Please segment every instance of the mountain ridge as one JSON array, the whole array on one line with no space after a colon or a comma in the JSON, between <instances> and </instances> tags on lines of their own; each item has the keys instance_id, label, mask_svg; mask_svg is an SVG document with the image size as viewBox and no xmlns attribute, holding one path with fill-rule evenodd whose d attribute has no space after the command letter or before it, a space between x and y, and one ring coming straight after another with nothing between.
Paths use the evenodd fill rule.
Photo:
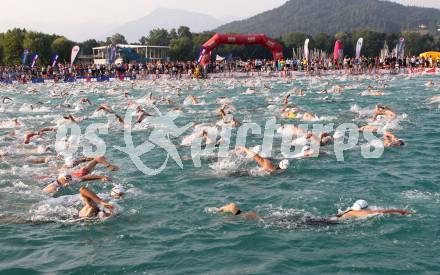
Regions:
<instances>
[{"instance_id":1,"label":"mountain ridge","mask_svg":"<svg viewBox=\"0 0 440 275\"><path fill-rule=\"evenodd\" d=\"M128 42L137 42L140 37L148 35L150 30L158 28L164 28L168 30L182 26L187 26L194 32L198 32L207 31L217 27L225 23L225 22L218 19L212 16L197 12L175 9L159 8L147 15L138 19L126 23L112 30L108 35L109 36L115 33L119 33L125 36Z\"/></svg>"},{"instance_id":2,"label":"mountain ridge","mask_svg":"<svg viewBox=\"0 0 440 275\"><path fill-rule=\"evenodd\" d=\"M320 32L331 34L339 32L351 32L360 29L369 29L382 32L397 32L416 28L420 25L427 25L432 31L436 30L436 25L440 23L440 9L406 6L394 2L374 0L290 0L280 7L261 13L244 20L231 22L214 29L214 31L228 33L265 33L270 36L275 37L279 37L290 32L302 32L314 35Z\"/></svg>"}]
</instances>

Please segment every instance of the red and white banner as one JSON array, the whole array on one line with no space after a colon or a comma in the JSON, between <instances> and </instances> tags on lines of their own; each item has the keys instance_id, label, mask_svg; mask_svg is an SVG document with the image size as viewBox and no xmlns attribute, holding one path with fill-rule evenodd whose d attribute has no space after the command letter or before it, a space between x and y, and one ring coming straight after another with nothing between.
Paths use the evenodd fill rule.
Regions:
<instances>
[{"instance_id":1,"label":"red and white banner","mask_svg":"<svg viewBox=\"0 0 440 275\"><path fill-rule=\"evenodd\" d=\"M80 47L77 45L73 47L71 51L71 66L72 66L80 50Z\"/></svg>"}]
</instances>

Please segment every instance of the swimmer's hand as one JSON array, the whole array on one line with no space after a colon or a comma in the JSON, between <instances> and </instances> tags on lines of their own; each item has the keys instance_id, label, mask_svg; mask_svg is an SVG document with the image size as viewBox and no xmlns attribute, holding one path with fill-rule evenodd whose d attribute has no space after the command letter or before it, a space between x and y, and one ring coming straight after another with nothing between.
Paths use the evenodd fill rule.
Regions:
<instances>
[{"instance_id":1,"label":"swimmer's hand","mask_svg":"<svg viewBox=\"0 0 440 275\"><path fill-rule=\"evenodd\" d=\"M242 146L241 146L236 149L236 153L238 156L243 153L244 153L248 156L252 157L256 154L255 153L246 148Z\"/></svg>"},{"instance_id":2,"label":"swimmer's hand","mask_svg":"<svg viewBox=\"0 0 440 275\"><path fill-rule=\"evenodd\" d=\"M115 207L115 206L105 201L101 201L100 204L103 207L109 210L110 210L111 214L114 211Z\"/></svg>"},{"instance_id":3,"label":"swimmer's hand","mask_svg":"<svg viewBox=\"0 0 440 275\"><path fill-rule=\"evenodd\" d=\"M102 176L101 179L102 182L111 182L111 178L107 176Z\"/></svg>"}]
</instances>

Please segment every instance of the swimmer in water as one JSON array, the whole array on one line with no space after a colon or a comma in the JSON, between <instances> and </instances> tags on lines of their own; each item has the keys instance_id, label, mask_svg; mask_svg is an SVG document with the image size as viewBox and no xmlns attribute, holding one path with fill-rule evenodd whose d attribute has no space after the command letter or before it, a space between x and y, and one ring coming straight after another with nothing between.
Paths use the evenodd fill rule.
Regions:
<instances>
[{"instance_id":1,"label":"swimmer in water","mask_svg":"<svg viewBox=\"0 0 440 275\"><path fill-rule=\"evenodd\" d=\"M302 117L302 120L307 121L313 121L318 119L318 117L314 114L309 112L305 112Z\"/></svg>"},{"instance_id":2,"label":"swimmer in water","mask_svg":"<svg viewBox=\"0 0 440 275\"><path fill-rule=\"evenodd\" d=\"M281 109L281 116L284 118L292 119L296 119L297 118L297 114L299 110L298 108L291 104L289 104L289 99L291 95L290 93L286 95L283 102L283 106Z\"/></svg>"},{"instance_id":3,"label":"swimmer in water","mask_svg":"<svg viewBox=\"0 0 440 275\"><path fill-rule=\"evenodd\" d=\"M374 112L374 114L372 120L377 120L379 116L383 116L387 118L388 119L393 119L397 116L395 112L390 108L385 106L380 105L376 105Z\"/></svg>"},{"instance_id":4,"label":"swimmer in water","mask_svg":"<svg viewBox=\"0 0 440 275\"><path fill-rule=\"evenodd\" d=\"M107 113L112 114L116 117L119 123L124 124L124 119L118 114L107 104L102 104L94 111L96 112L103 111Z\"/></svg>"},{"instance_id":5,"label":"swimmer in water","mask_svg":"<svg viewBox=\"0 0 440 275\"><path fill-rule=\"evenodd\" d=\"M231 115L233 114L227 114L224 108L226 106L224 106L218 110L222 118L222 121L226 124L230 125L231 127L235 127L239 126L240 122Z\"/></svg>"},{"instance_id":6,"label":"swimmer in water","mask_svg":"<svg viewBox=\"0 0 440 275\"><path fill-rule=\"evenodd\" d=\"M402 210L387 209L383 210L372 210L368 209L368 203L364 200L359 200L354 203L352 207L349 208L345 211L335 216L329 218L335 218L339 220L345 220L350 219L363 218L380 215L391 214L399 214L403 216L413 214L413 212Z\"/></svg>"},{"instance_id":7,"label":"swimmer in water","mask_svg":"<svg viewBox=\"0 0 440 275\"><path fill-rule=\"evenodd\" d=\"M286 159L282 160L279 164L280 165L274 165L273 162L267 159L262 157L258 154L247 148L243 147L239 147L237 150L237 153L244 153L248 156L254 159L260 167L260 170L268 173L273 174L279 171L285 171L288 167L290 162Z\"/></svg>"},{"instance_id":8,"label":"swimmer in water","mask_svg":"<svg viewBox=\"0 0 440 275\"><path fill-rule=\"evenodd\" d=\"M398 139L391 131L385 131L383 135L384 141L384 146L385 148L392 147L399 147L405 145L405 143L402 139Z\"/></svg>"},{"instance_id":9,"label":"swimmer in water","mask_svg":"<svg viewBox=\"0 0 440 275\"><path fill-rule=\"evenodd\" d=\"M109 217L115 214L116 206L113 204L114 200L119 200L125 194L125 190L122 186L118 185L118 186L113 187L110 195L110 200L104 200L89 189L85 187L80 187L80 194L83 205L83 208L79 212L79 218L93 218L98 217L104 219ZM104 209L107 209L111 212L104 211ZM99 206L101 206L101 210Z\"/></svg>"},{"instance_id":10,"label":"swimmer in water","mask_svg":"<svg viewBox=\"0 0 440 275\"><path fill-rule=\"evenodd\" d=\"M204 140L205 144L206 145L210 145L214 144L216 146L214 147L218 147L222 144L224 144L224 140L220 138L218 141L214 140L210 138L208 132L205 130L203 130L201 136L203 142Z\"/></svg>"},{"instance_id":11,"label":"swimmer in water","mask_svg":"<svg viewBox=\"0 0 440 275\"><path fill-rule=\"evenodd\" d=\"M7 103L6 102L6 101L13 102L13 100L9 97L5 96L1 96L0 99L3 104Z\"/></svg>"},{"instance_id":12,"label":"swimmer in water","mask_svg":"<svg viewBox=\"0 0 440 275\"><path fill-rule=\"evenodd\" d=\"M41 205L52 207L64 206L68 207L75 206L82 202L82 207L78 212L78 217L82 219L91 218L95 218L106 219L117 214L118 206L117 202L125 196L126 192L125 188L121 185L115 185L109 194L97 194L85 187L81 187L79 194L73 195L68 195L47 199L36 204L36 206ZM11 215L0 215L0 222L5 223L11 223L20 224L33 223L36 222L28 218Z\"/></svg>"},{"instance_id":13,"label":"swimmer in water","mask_svg":"<svg viewBox=\"0 0 440 275\"><path fill-rule=\"evenodd\" d=\"M56 128L43 128L36 132L30 132L26 133L24 139L23 143L25 144L29 144L32 138L39 136L41 137L45 132L56 131Z\"/></svg>"},{"instance_id":14,"label":"swimmer in water","mask_svg":"<svg viewBox=\"0 0 440 275\"><path fill-rule=\"evenodd\" d=\"M63 116L63 119L71 122L75 123L77 122L75 118L70 114L66 116Z\"/></svg>"},{"instance_id":15,"label":"swimmer in water","mask_svg":"<svg viewBox=\"0 0 440 275\"><path fill-rule=\"evenodd\" d=\"M318 137L311 131L306 134L305 138L315 144L320 146L324 146L329 144L333 142L333 138L326 132L324 132L320 133L319 137Z\"/></svg>"},{"instance_id":16,"label":"swimmer in water","mask_svg":"<svg viewBox=\"0 0 440 275\"><path fill-rule=\"evenodd\" d=\"M238 205L234 203L230 203L230 204L224 206L218 209L218 212L221 213L225 213L225 214L229 213L235 216L239 216L244 218L247 219L259 220L263 220L260 216L260 215L255 212L244 212L239 209Z\"/></svg>"},{"instance_id":17,"label":"swimmer in water","mask_svg":"<svg viewBox=\"0 0 440 275\"><path fill-rule=\"evenodd\" d=\"M136 109L137 118L135 123L137 124L142 122L146 117L148 117L152 116L152 115L143 110L141 106L138 106Z\"/></svg>"},{"instance_id":18,"label":"swimmer in water","mask_svg":"<svg viewBox=\"0 0 440 275\"><path fill-rule=\"evenodd\" d=\"M22 125L22 123L16 118L13 119L4 121L0 121L0 128L6 127L9 128L14 128L21 127ZM11 127L12 126L14 127Z\"/></svg>"},{"instance_id":19,"label":"swimmer in water","mask_svg":"<svg viewBox=\"0 0 440 275\"><path fill-rule=\"evenodd\" d=\"M285 97L283 103L284 107L290 106L289 105L289 99L291 95L289 92Z\"/></svg>"},{"instance_id":20,"label":"swimmer in water","mask_svg":"<svg viewBox=\"0 0 440 275\"><path fill-rule=\"evenodd\" d=\"M87 98L81 98L79 101L79 103L87 103L91 106L94 104Z\"/></svg>"},{"instance_id":21,"label":"swimmer in water","mask_svg":"<svg viewBox=\"0 0 440 275\"><path fill-rule=\"evenodd\" d=\"M189 95L188 97L191 101L193 105L197 105L199 103L197 97L193 96L194 95Z\"/></svg>"},{"instance_id":22,"label":"swimmer in water","mask_svg":"<svg viewBox=\"0 0 440 275\"><path fill-rule=\"evenodd\" d=\"M94 169L98 163L103 165L110 171L117 171L119 168L116 166L108 163L104 157L97 157L92 160L84 167L71 173L63 173L59 175L55 181L46 186L43 190L44 193L51 194L56 193L60 188L69 186L73 182L78 182L89 181L100 180L104 182L108 182L112 179L106 176L91 174Z\"/></svg>"},{"instance_id":23,"label":"swimmer in water","mask_svg":"<svg viewBox=\"0 0 440 275\"><path fill-rule=\"evenodd\" d=\"M315 218L306 216L304 217L300 217L294 216L292 222L305 225L324 225L337 224L348 220L355 219L359 219L371 217L381 215L388 215L395 214L404 216L414 214L413 212L405 210L386 209L380 210L372 210L368 209L368 203L364 200L357 200L353 205L345 211L335 216L331 216L322 218ZM239 216L247 219L258 220L256 221L274 220L274 217L263 217L259 214L255 212L243 212L235 203L231 203L217 209L219 213L231 214L235 216ZM289 221L289 217L283 217L281 218L276 218L276 220Z\"/></svg>"}]
</instances>

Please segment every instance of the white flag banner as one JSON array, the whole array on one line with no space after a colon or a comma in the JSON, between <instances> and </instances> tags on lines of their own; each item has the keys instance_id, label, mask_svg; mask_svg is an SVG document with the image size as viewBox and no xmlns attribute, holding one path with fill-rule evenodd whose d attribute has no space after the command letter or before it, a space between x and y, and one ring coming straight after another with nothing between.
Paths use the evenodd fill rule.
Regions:
<instances>
[{"instance_id":1,"label":"white flag banner","mask_svg":"<svg viewBox=\"0 0 440 275\"><path fill-rule=\"evenodd\" d=\"M71 51L71 66L72 66L80 50L80 47L77 45L73 47Z\"/></svg>"},{"instance_id":2,"label":"white flag banner","mask_svg":"<svg viewBox=\"0 0 440 275\"><path fill-rule=\"evenodd\" d=\"M359 61L361 54L361 52L363 44L363 39L362 37L358 39L356 47L356 59L358 59Z\"/></svg>"},{"instance_id":3,"label":"white flag banner","mask_svg":"<svg viewBox=\"0 0 440 275\"><path fill-rule=\"evenodd\" d=\"M304 57L308 62L309 58L309 47L308 47L310 39L308 37L305 41L304 48Z\"/></svg>"}]
</instances>

